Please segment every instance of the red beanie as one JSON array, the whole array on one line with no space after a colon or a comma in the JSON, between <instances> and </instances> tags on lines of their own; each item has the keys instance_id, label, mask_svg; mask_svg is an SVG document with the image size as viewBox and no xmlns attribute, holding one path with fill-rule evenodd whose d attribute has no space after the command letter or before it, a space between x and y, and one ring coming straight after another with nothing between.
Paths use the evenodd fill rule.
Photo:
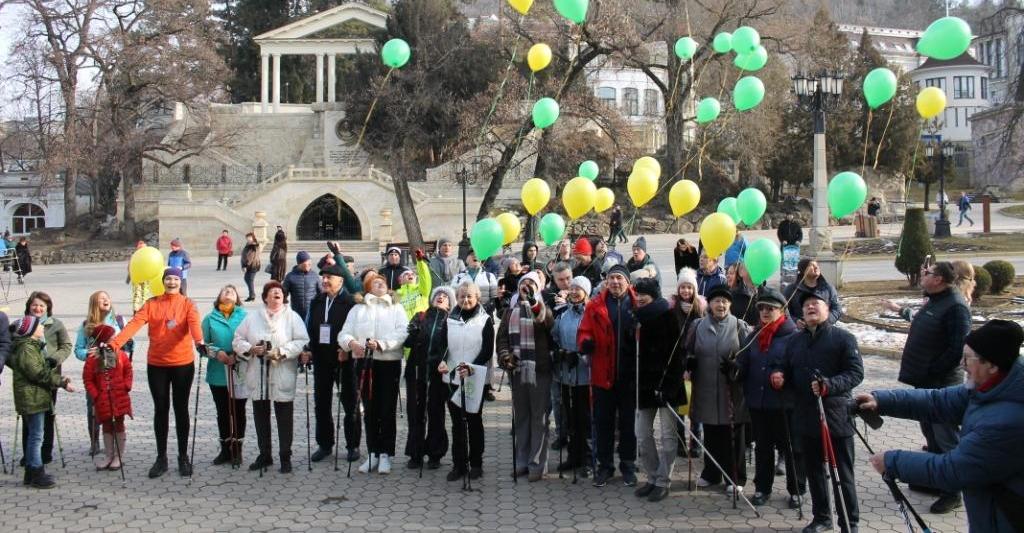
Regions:
<instances>
[{"instance_id":1,"label":"red beanie","mask_svg":"<svg viewBox=\"0 0 1024 533\"><path fill-rule=\"evenodd\" d=\"M574 254L588 255L588 256L592 255L593 250L591 245L589 241L586 237L582 237L577 240L573 249Z\"/></svg>"}]
</instances>

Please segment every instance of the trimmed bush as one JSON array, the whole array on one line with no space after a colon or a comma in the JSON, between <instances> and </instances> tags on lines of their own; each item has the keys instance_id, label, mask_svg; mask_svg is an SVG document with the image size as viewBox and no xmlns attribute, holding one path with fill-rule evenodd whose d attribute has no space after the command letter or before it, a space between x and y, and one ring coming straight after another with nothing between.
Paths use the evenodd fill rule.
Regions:
<instances>
[{"instance_id":1,"label":"trimmed bush","mask_svg":"<svg viewBox=\"0 0 1024 533\"><path fill-rule=\"evenodd\" d=\"M924 215L924 210L920 208L907 208L905 215L905 220L895 261L895 265L898 270L906 275L911 286L919 286L920 270L926 258L933 253L932 243L927 231Z\"/></svg>"},{"instance_id":2,"label":"trimmed bush","mask_svg":"<svg viewBox=\"0 0 1024 533\"><path fill-rule=\"evenodd\" d=\"M988 293L992 285L993 281L992 277L984 266L974 265L975 276L974 278L976 284L971 297L975 300L980 300L984 294Z\"/></svg>"},{"instance_id":3,"label":"trimmed bush","mask_svg":"<svg viewBox=\"0 0 1024 533\"><path fill-rule=\"evenodd\" d=\"M991 286L990 290L992 294L998 294L1012 285L1015 278L1015 270L1012 264L1004 260L993 260L988 262L984 265L984 269L988 272L991 278Z\"/></svg>"}]
</instances>

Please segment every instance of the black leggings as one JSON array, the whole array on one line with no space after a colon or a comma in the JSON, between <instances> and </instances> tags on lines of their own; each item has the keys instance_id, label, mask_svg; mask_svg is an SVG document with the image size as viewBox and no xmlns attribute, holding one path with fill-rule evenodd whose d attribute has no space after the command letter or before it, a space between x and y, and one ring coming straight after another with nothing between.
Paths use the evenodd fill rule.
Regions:
<instances>
[{"instance_id":1,"label":"black leggings","mask_svg":"<svg viewBox=\"0 0 1024 533\"><path fill-rule=\"evenodd\" d=\"M219 437L222 442L226 442L232 439L232 435L231 418L229 410L229 402L232 401L228 394L228 388L224 386L210 385L210 389L216 408ZM246 424L246 398L234 398L234 438L240 441L244 439Z\"/></svg>"},{"instance_id":2,"label":"black leggings","mask_svg":"<svg viewBox=\"0 0 1024 533\"><path fill-rule=\"evenodd\" d=\"M188 406L190 390L195 371L195 366L191 363L183 366L166 367L147 365L147 378L154 405L154 430L156 438L158 456L166 458L169 426L169 411L173 403L178 451L179 456L187 456L188 438L190 424Z\"/></svg>"},{"instance_id":3,"label":"black leggings","mask_svg":"<svg viewBox=\"0 0 1024 533\"><path fill-rule=\"evenodd\" d=\"M397 427L396 416L401 369L401 361L385 361L373 359L368 370L373 372L363 375L361 397L363 406L367 448L370 454L386 454L393 457L395 455ZM365 364L365 360L357 365L361 370Z\"/></svg>"}]
</instances>

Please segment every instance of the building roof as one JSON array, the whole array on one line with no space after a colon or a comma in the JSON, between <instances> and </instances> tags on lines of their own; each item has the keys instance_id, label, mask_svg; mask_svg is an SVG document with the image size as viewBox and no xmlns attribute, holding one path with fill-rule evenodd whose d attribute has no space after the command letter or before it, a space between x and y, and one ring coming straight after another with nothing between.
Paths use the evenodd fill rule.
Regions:
<instances>
[{"instance_id":1,"label":"building roof","mask_svg":"<svg viewBox=\"0 0 1024 533\"><path fill-rule=\"evenodd\" d=\"M971 56L969 52L965 53L955 58L948 60L941 60L933 58L929 58L920 66L916 70L920 70L936 68L943 68L965 66L974 66L988 68Z\"/></svg>"}]
</instances>

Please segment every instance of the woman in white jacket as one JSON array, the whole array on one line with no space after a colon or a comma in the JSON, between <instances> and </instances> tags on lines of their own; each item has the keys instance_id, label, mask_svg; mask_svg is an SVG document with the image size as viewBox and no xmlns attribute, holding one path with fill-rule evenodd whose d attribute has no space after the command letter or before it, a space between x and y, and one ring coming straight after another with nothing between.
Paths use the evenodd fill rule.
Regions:
<instances>
[{"instance_id":1,"label":"woman in white jacket","mask_svg":"<svg viewBox=\"0 0 1024 533\"><path fill-rule=\"evenodd\" d=\"M272 465L270 425L270 402L274 403L275 418L278 426L280 473L291 473L291 446L293 434L293 405L297 375L297 358L309 340L304 321L284 303L284 293L282 285L276 281L271 281L263 286L262 297L264 306L255 312L249 313L235 331L232 347L243 358L248 357L245 373L246 386L253 401L253 416L257 434L259 456L249 467L250 471L260 470Z\"/></svg>"},{"instance_id":2,"label":"woman in white jacket","mask_svg":"<svg viewBox=\"0 0 1024 533\"><path fill-rule=\"evenodd\" d=\"M357 304L351 310L338 337L339 347L357 360L359 387L364 413L368 458L358 469L362 474L376 470L383 475L391 472L391 458L395 455L396 439L396 416L403 352L403 344L407 336L408 319L404 308L387 289L386 280L375 272L370 271L365 277L363 283L365 295L356 297Z\"/></svg>"}]
</instances>

